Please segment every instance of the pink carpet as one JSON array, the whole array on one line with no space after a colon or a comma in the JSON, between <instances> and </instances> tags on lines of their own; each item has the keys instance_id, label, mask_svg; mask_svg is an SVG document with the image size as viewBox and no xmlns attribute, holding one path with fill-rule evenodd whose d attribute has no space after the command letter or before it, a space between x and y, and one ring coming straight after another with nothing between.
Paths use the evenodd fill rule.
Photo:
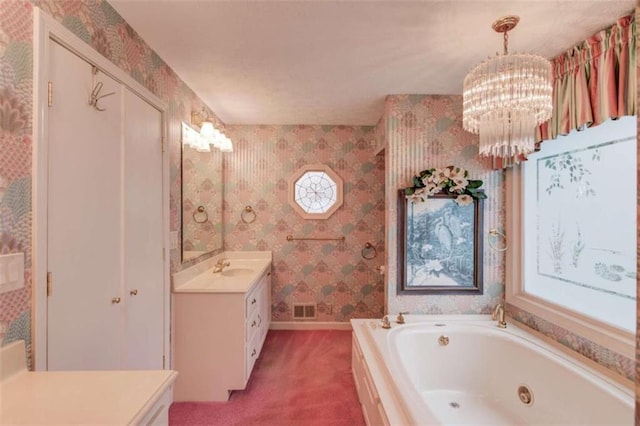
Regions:
<instances>
[{"instance_id":1,"label":"pink carpet","mask_svg":"<svg viewBox=\"0 0 640 426\"><path fill-rule=\"evenodd\" d=\"M260 357L255 366L246 390L233 392L228 402L195 403L191 402L174 403L170 409L170 425L257 425L291 426L295 425L314 426L358 426L365 425L351 373L351 331L322 330L318 331L269 331Z\"/></svg>"}]
</instances>

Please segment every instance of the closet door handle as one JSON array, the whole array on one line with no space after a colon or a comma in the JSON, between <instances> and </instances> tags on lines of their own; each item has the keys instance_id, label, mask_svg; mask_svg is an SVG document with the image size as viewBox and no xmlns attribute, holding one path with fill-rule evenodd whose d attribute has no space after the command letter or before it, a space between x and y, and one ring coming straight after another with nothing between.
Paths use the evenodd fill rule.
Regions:
<instances>
[{"instance_id":1,"label":"closet door handle","mask_svg":"<svg viewBox=\"0 0 640 426\"><path fill-rule=\"evenodd\" d=\"M119 297L115 297L111 299L111 303L114 304L119 304L121 302L121 298Z\"/></svg>"},{"instance_id":2,"label":"closet door handle","mask_svg":"<svg viewBox=\"0 0 640 426\"><path fill-rule=\"evenodd\" d=\"M256 349L253 349L252 354L251 352L251 357L254 357L255 356L257 352L256 353Z\"/></svg>"},{"instance_id":3,"label":"closet door handle","mask_svg":"<svg viewBox=\"0 0 640 426\"><path fill-rule=\"evenodd\" d=\"M136 296L138 294L138 290L137 289L133 289L135 290L130 291L130 295L132 296Z\"/></svg>"},{"instance_id":4,"label":"closet door handle","mask_svg":"<svg viewBox=\"0 0 640 426\"><path fill-rule=\"evenodd\" d=\"M256 299L254 298L251 303L252 305L256 303Z\"/></svg>"}]
</instances>

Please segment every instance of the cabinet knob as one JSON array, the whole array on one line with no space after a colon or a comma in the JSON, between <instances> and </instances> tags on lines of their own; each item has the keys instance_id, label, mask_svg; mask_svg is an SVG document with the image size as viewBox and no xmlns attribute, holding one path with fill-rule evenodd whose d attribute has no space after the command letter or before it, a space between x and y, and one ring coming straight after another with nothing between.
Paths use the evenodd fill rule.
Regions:
<instances>
[{"instance_id":1,"label":"cabinet knob","mask_svg":"<svg viewBox=\"0 0 640 426\"><path fill-rule=\"evenodd\" d=\"M271 274L271 272L269 272L268 271L267 276L270 276Z\"/></svg>"},{"instance_id":2,"label":"cabinet knob","mask_svg":"<svg viewBox=\"0 0 640 426\"><path fill-rule=\"evenodd\" d=\"M256 303L256 299L254 298L251 303L252 305Z\"/></svg>"},{"instance_id":3,"label":"cabinet knob","mask_svg":"<svg viewBox=\"0 0 640 426\"><path fill-rule=\"evenodd\" d=\"M255 327L257 324L255 320L254 320L251 325L251 327Z\"/></svg>"},{"instance_id":4,"label":"cabinet knob","mask_svg":"<svg viewBox=\"0 0 640 426\"><path fill-rule=\"evenodd\" d=\"M114 304L119 304L121 302L121 298L119 297L115 297L111 299L111 303Z\"/></svg>"},{"instance_id":5,"label":"cabinet knob","mask_svg":"<svg viewBox=\"0 0 640 426\"><path fill-rule=\"evenodd\" d=\"M252 354L251 352L251 357L254 357L256 354L256 349L253 349Z\"/></svg>"},{"instance_id":6,"label":"cabinet knob","mask_svg":"<svg viewBox=\"0 0 640 426\"><path fill-rule=\"evenodd\" d=\"M136 289L132 289L134 290L130 291L130 295L132 296L136 296L138 294L138 290Z\"/></svg>"}]
</instances>

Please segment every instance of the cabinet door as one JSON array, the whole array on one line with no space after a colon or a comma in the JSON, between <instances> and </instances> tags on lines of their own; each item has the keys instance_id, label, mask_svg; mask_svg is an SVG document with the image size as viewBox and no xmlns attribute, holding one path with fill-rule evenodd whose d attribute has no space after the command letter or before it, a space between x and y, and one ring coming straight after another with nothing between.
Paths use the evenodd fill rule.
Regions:
<instances>
[{"instance_id":1,"label":"cabinet door","mask_svg":"<svg viewBox=\"0 0 640 426\"><path fill-rule=\"evenodd\" d=\"M47 244L48 260L47 269L52 275L51 293L47 302L47 369L54 370L118 369L120 365L120 347L122 303L112 303L113 298L120 297L122 224L120 212L121 200L121 85L102 73L93 76L91 65L57 43L51 43L50 62L50 74L53 85L53 105L49 108L48 127L48 233ZM100 100L101 112L88 105L88 95L92 89L94 81L103 83L102 93L117 93Z\"/></svg>"},{"instance_id":2,"label":"cabinet door","mask_svg":"<svg viewBox=\"0 0 640 426\"><path fill-rule=\"evenodd\" d=\"M123 369L163 369L164 329L164 273L163 250L162 145L161 113L136 95L125 89L124 96L124 242L123 246L124 276L124 292L126 315L124 334L124 360Z\"/></svg>"}]
</instances>

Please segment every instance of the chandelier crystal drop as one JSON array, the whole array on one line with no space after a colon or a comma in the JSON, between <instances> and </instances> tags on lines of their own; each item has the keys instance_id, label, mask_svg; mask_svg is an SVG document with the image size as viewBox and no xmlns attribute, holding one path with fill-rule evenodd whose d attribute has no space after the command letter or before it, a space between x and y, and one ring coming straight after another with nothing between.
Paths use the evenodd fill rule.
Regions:
<instances>
[{"instance_id":1,"label":"chandelier crystal drop","mask_svg":"<svg viewBox=\"0 0 640 426\"><path fill-rule=\"evenodd\" d=\"M479 153L483 156L512 158L532 152L535 148L535 127L551 118L552 111L552 92L551 63L541 56L530 54L509 54L507 32L515 27L520 18L513 16L498 19L492 26L494 30L504 34L504 53L491 58L476 66L464 79L463 90L463 129L479 135Z\"/></svg>"}]
</instances>

